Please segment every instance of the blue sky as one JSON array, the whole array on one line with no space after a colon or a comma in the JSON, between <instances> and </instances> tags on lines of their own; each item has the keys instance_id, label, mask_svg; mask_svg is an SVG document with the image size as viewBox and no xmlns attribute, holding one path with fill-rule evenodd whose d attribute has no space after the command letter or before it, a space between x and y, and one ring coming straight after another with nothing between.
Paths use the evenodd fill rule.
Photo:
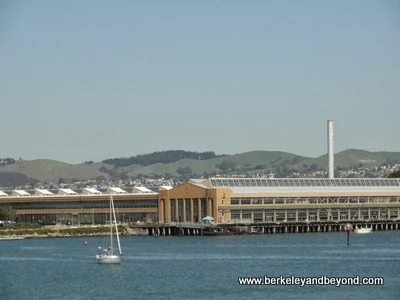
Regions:
<instances>
[{"instance_id":1,"label":"blue sky","mask_svg":"<svg viewBox=\"0 0 400 300\"><path fill-rule=\"evenodd\" d=\"M1 115L0 156L28 159L47 158L73 163L172 149L234 153L255 150L282 150L308 156L318 156L327 152L326 120L335 120L335 153L350 148L378 151L399 151L400 71L400 3L395 1L316 1L309 0L299 1L231 1L155 1L14 1L0 1L0 93Z\"/></svg>"}]
</instances>

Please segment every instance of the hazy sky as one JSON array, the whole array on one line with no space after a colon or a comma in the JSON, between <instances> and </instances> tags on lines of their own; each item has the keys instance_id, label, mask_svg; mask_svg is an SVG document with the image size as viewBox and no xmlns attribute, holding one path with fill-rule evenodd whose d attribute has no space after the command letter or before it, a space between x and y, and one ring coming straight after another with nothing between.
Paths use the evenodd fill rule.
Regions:
<instances>
[{"instance_id":1,"label":"hazy sky","mask_svg":"<svg viewBox=\"0 0 400 300\"><path fill-rule=\"evenodd\" d=\"M327 152L326 120L335 120L335 153L350 148L371 150L400 151L400 6L399 1L336 1L275 1L269 0L235 1L231 0L219 1L117 1L19 1L1 0L0 5L0 156L28 159L47 158L73 163L173 149L235 153L253 150L281 150L308 156L318 156Z\"/></svg>"}]
</instances>

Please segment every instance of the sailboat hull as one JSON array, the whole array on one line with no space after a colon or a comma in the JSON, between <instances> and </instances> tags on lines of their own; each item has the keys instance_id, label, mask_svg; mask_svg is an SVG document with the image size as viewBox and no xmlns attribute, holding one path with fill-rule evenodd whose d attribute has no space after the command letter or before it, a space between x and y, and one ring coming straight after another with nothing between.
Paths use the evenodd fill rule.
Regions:
<instances>
[{"instance_id":1,"label":"sailboat hull","mask_svg":"<svg viewBox=\"0 0 400 300\"><path fill-rule=\"evenodd\" d=\"M372 228L362 228L360 229L356 228L355 231L355 233L360 234L368 234L372 233Z\"/></svg>"},{"instance_id":2,"label":"sailboat hull","mask_svg":"<svg viewBox=\"0 0 400 300\"><path fill-rule=\"evenodd\" d=\"M116 255L96 255L97 262L101 264L120 264L121 260L121 257Z\"/></svg>"}]
</instances>

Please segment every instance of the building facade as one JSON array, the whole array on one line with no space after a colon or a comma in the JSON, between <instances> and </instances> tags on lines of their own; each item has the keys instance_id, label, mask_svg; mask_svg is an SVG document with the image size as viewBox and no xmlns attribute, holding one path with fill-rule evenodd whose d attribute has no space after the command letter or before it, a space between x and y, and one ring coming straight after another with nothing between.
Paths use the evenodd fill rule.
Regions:
<instances>
[{"instance_id":1,"label":"building facade","mask_svg":"<svg viewBox=\"0 0 400 300\"><path fill-rule=\"evenodd\" d=\"M194 179L186 183L170 189L159 190L158 199L158 212L159 222L162 223L178 222L193 223L201 222L201 219L207 216L216 217L222 217L222 213L217 209L221 204L225 204L225 199L229 193L229 189L223 188L216 189L211 187L209 180L198 180Z\"/></svg>"},{"instance_id":2,"label":"building facade","mask_svg":"<svg viewBox=\"0 0 400 300\"><path fill-rule=\"evenodd\" d=\"M209 179L193 179L176 187L162 186L156 193L144 188L132 188L132 194L116 188L108 190L104 193L88 189L81 193L64 189L55 194L40 190L33 194L20 190L0 196L0 206L10 206L14 209L20 221L47 224L105 224L109 217L109 193L113 193L117 219L121 222L140 222L170 224L172 222L197 223L207 216L213 217L216 223L314 222L364 220L383 220L400 218L400 179L314 179L292 178L279 179L259 178L211 178Z\"/></svg>"},{"instance_id":3,"label":"building facade","mask_svg":"<svg viewBox=\"0 0 400 300\"><path fill-rule=\"evenodd\" d=\"M370 220L376 219L380 220L400 218L400 179L313 179L291 178L280 179L254 178L211 178L202 180L191 180L187 183L166 191L160 191L158 213L160 222L180 221L185 222L197 222L207 215L213 217L217 223L248 223L281 222L331 221Z\"/></svg>"},{"instance_id":4,"label":"building facade","mask_svg":"<svg viewBox=\"0 0 400 300\"><path fill-rule=\"evenodd\" d=\"M48 224L57 224L57 223L74 225L85 224L105 224L109 219L109 194L85 194L53 195L6 196L0 198L0 206L11 206L15 211L18 219L22 222ZM138 194L136 193L113 194L114 203L116 210L116 217L119 222L153 222L158 219L157 206L157 193Z\"/></svg>"}]
</instances>

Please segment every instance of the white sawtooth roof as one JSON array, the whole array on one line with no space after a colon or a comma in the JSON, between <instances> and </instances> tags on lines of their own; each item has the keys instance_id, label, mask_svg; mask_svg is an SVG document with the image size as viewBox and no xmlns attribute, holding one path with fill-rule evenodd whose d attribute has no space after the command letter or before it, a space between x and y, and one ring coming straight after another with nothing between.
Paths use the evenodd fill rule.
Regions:
<instances>
[{"instance_id":1,"label":"white sawtooth roof","mask_svg":"<svg viewBox=\"0 0 400 300\"><path fill-rule=\"evenodd\" d=\"M136 186L132 188L132 192L136 192L138 191L144 193L152 193L154 192L146 187L142 186Z\"/></svg>"},{"instance_id":2,"label":"white sawtooth roof","mask_svg":"<svg viewBox=\"0 0 400 300\"><path fill-rule=\"evenodd\" d=\"M58 193L60 194L73 195L77 195L77 192L76 192L71 189L63 188L61 190L60 188Z\"/></svg>"},{"instance_id":3,"label":"white sawtooth roof","mask_svg":"<svg viewBox=\"0 0 400 300\"><path fill-rule=\"evenodd\" d=\"M8 194L2 191L0 191L0 196L4 197L2 196L8 196Z\"/></svg>"},{"instance_id":4,"label":"white sawtooth roof","mask_svg":"<svg viewBox=\"0 0 400 300\"><path fill-rule=\"evenodd\" d=\"M36 188L35 191L37 194L44 195L52 195L54 194L46 189L42 189Z\"/></svg>"},{"instance_id":5,"label":"white sawtooth roof","mask_svg":"<svg viewBox=\"0 0 400 300\"><path fill-rule=\"evenodd\" d=\"M84 188L82 191L83 194L101 194L101 192L94 188Z\"/></svg>"},{"instance_id":6,"label":"white sawtooth roof","mask_svg":"<svg viewBox=\"0 0 400 300\"><path fill-rule=\"evenodd\" d=\"M15 194L19 196L29 196L30 194L24 190L13 190L13 194Z\"/></svg>"},{"instance_id":7,"label":"white sawtooth roof","mask_svg":"<svg viewBox=\"0 0 400 300\"><path fill-rule=\"evenodd\" d=\"M128 192L119 187L108 187L107 192L116 193L120 194L122 193L126 193Z\"/></svg>"}]
</instances>

